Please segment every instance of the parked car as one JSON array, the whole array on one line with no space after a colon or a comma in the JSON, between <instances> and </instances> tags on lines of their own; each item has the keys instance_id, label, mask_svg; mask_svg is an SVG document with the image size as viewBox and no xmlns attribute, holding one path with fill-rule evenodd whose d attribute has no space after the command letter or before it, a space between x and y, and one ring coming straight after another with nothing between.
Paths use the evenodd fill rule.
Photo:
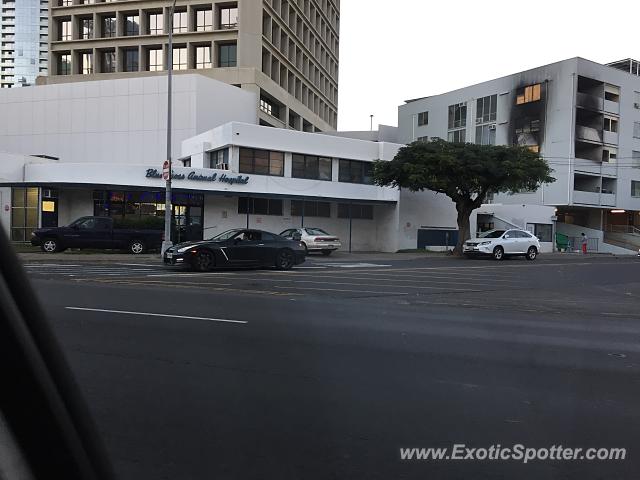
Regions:
<instances>
[{"instance_id":1,"label":"parked car","mask_svg":"<svg viewBox=\"0 0 640 480\"><path fill-rule=\"evenodd\" d=\"M171 265L181 264L186 265L197 271L208 271L218 267L275 267L280 270L287 270L305 261L306 251L301 242L288 239L266 231L247 229L234 229L222 233L209 240L194 242L184 242L171 247L164 253L164 263Z\"/></svg>"},{"instance_id":2,"label":"parked car","mask_svg":"<svg viewBox=\"0 0 640 480\"><path fill-rule=\"evenodd\" d=\"M61 252L68 248L115 249L125 249L134 254L141 254L149 250L160 249L162 242L163 230L151 230L122 228L114 223L114 218L86 216L78 219L67 226L38 229L34 231L31 237L31 245L40 246L43 251L49 253Z\"/></svg>"},{"instance_id":3,"label":"parked car","mask_svg":"<svg viewBox=\"0 0 640 480\"><path fill-rule=\"evenodd\" d=\"M296 228L283 231L280 235L284 237L302 242L308 252L320 252L324 255L327 256L341 247L341 243L338 237L334 236L319 228L305 227L300 228Z\"/></svg>"},{"instance_id":4,"label":"parked car","mask_svg":"<svg viewBox=\"0 0 640 480\"><path fill-rule=\"evenodd\" d=\"M539 239L527 231L516 229L509 230L493 230L483 233L479 237L468 240L464 243L463 252L468 257L479 255L491 256L497 260L501 260L507 256L524 256L529 260L535 260L540 251L540 244Z\"/></svg>"}]
</instances>

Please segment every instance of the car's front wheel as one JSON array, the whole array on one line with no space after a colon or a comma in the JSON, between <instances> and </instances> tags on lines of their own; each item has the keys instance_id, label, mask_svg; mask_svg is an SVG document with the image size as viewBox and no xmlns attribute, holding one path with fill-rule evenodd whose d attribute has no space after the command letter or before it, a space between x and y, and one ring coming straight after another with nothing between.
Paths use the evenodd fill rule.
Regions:
<instances>
[{"instance_id":1,"label":"car's front wheel","mask_svg":"<svg viewBox=\"0 0 640 480\"><path fill-rule=\"evenodd\" d=\"M526 257L526 259L530 261L536 260L538 252L536 247L532 246L527 250Z\"/></svg>"},{"instance_id":2,"label":"car's front wheel","mask_svg":"<svg viewBox=\"0 0 640 480\"><path fill-rule=\"evenodd\" d=\"M499 246L498 246L494 248L493 253L493 258L496 260L503 260L504 258L504 251L503 247Z\"/></svg>"},{"instance_id":3,"label":"car's front wheel","mask_svg":"<svg viewBox=\"0 0 640 480\"><path fill-rule=\"evenodd\" d=\"M129 252L135 255L145 253L146 249L145 243L139 240L135 240L130 243L129 248Z\"/></svg>"},{"instance_id":4,"label":"car's front wheel","mask_svg":"<svg viewBox=\"0 0 640 480\"><path fill-rule=\"evenodd\" d=\"M61 248L59 243L57 239L51 238L49 238L44 240L41 246L41 250L45 252L46 253L55 253L61 251Z\"/></svg>"},{"instance_id":5,"label":"car's front wheel","mask_svg":"<svg viewBox=\"0 0 640 480\"><path fill-rule=\"evenodd\" d=\"M278 252L276 258L275 265L278 270L290 270L293 266L295 262L294 255L292 251L288 249L283 249Z\"/></svg>"},{"instance_id":6,"label":"car's front wheel","mask_svg":"<svg viewBox=\"0 0 640 480\"><path fill-rule=\"evenodd\" d=\"M195 256L192 262L192 265L195 271L205 272L211 270L215 265L215 260L214 256L212 252L207 250L200 250Z\"/></svg>"}]
</instances>

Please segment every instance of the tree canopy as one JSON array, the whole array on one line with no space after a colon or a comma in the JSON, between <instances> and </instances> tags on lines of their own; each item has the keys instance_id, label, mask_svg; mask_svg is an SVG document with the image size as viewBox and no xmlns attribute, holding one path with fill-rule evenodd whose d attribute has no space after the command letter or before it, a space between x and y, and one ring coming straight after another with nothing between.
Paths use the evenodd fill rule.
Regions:
<instances>
[{"instance_id":1,"label":"tree canopy","mask_svg":"<svg viewBox=\"0 0 640 480\"><path fill-rule=\"evenodd\" d=\"M469 217L472 211L482 205L486 200L488 194L505 192L516 193L523 190L536 190L541 184L556 181L551 175L551 170L547 162L536 153L525 147L512 146L479 145L467 143L452 143L439 139L426 142L415 142L401 148L392 161L376 161L374 167L374 180L377 185L398 187L416 191L429 190L447 195L455 202L458 214L459 242L456 250L460 251L462 243L469 238Z\"/></svg>"}]
</instances>

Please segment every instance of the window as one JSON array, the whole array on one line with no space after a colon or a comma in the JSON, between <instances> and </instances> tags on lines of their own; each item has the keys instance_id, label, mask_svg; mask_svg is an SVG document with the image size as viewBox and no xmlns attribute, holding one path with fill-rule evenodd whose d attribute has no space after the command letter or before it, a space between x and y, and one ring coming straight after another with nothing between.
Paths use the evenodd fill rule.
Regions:
<instances>
[{"instance_id":1,"label":"window","mask_svg":"<svg viewBox=\"0 0 640 480\"><path fill-rule=\"evenodd\" d=\"M280 199L253 198L247 197L238 197L238 214L245 214L268 215L283 216L283 201Z\"/></svg>"},{"instance_id":2,"label":"window","mask_svg":"<svg viewBox=\"0 0 640 480\"><path fill-rule=\"evenodd\" d=\"M116 16L106 16L102 18L102 37L107 38L116 36Z\"/></svg>"},{"instance_id":3,"label":"window","mask_svg":"<svg viewBox=\"0 0 640 480\"><path fill-rule=\"evenodd\" d=\"M195 68L198 69L203 69L212 68L211 53L211 46L197 46L195 51L196 55Z\"/></svg>"},{"instance_id":4,"label":"window","mask_svg":"<svg viewBox=\"0 0 640 480\"><path fill-rule=\"evenodd\" d=\"M541 84L537 84L521 88L516 91L516 103L517 105L538 101L541 99Z\"/></svg>"},{"instance_id":5,"label":"window","mask_svg":"<svg viewBox=\"0 0 640 480\"><path fill-rule=\"evenodd\" d=\"M220 44L218 47L218 67L235 67L237 63L237 46L234 42L233 44Z\"/></svg>"},{"instance_id":6,"label":"window","mask_svg":"<svg viewBox=\"0 0 640 480\"><path fill-rule=\"evenodd\" d=\"M127 15L125 18L125 36L134 36L139 35L140 31L139 30L139 15Z\"/></svg>"},{"instance_id":7,"label":"window","mask_svg":"<svg viewBox=\"0 0 640 480\"><path fill-rule=\"evenodd\" d=\"M451 129L466 127L466 120L467 108L466 103L459 103L461 104L450 105L448 108L448 128Z\"/></svg>"},{"instance_id":8,"label":"window","mask_svg":"<svg viewBox=\"0 0 640 480\"><path fill-rule=\"evenodd\" d=\"M279 117L280 111L277 105L270 101L265 98L260 98L260 109L265 113L274 117Z\"/></svg>"},{"instance_id":9,"label":"window","mask_svg":"<svg viewBox=\"0 0 640 480\"><path fill-rule=\"evenodd\" d=\"M84 39L89 39L93 38L93 19L81 19L80 23L81 31L81 38Z\"/></svg>"},{"instance_id":10,"label":"window","mask_svg":"<svg viewBox=\"0 0 640 480\"><path fill-rule=\"evenodd\" d=\"M372 163L368 162L352 160L347 160L341 159L339 162L339 181L349 183L373 184L372 171Z\"/></svg>"},{"instance_id":11,"label":"window","mask_svg":"<svg viewBox=\"0 0 640 480\"><path fill-rule=\"evenodd\" d=\"M152 48L154 49L149 49L148 54L148 61L149 71L163 71L163 52L161 48Z\"/></svg>"},{"instance_id":12,"label":"window","mask_svg":"<svg viewBox=\"0 0 640 480\"><path fill-rule=\"evenodd\" d=\"M417 122L419 127L420 126L428 125L429 116L429 112L425 110L425 112L418 113Z\"/></svg>"},{"instance_id":13,"label":"window","mask_svg":"<svg viewBox=\"0 0 640 480\"><path fill-rule=\"evenodd\" d=\"M634 138L640 138L640 122L634 122L633 133Z\"/></svg>"},{"instance_id":14,"label":"window","mask_svg":"<svg viewBox=\"0 0 640 480\"><path fill-rule=\"evenodd\" d=\"M332 180L332 161L330 158L293 154L292 159L292 177L295 178L312 179L330 181Z\"/></svg>"},{"instance_id":15,"label":"window","mask_svg":"<svg viewBox=\"0 0 640 480\"><path fill-rule=\"evenodd\" d=\"M229 170L229 149L222 149L209 153L209 168L224 170Z\"/></svg>"},{"instance_id":16,"label":"window","mask_svg":"<svg viewBox=\"0 0 640 480\"><path fill-rule=\"evenodd\" d=\"M59 27L59 40L63 41L67 41L72 39L72 34L71 21L69 20L64 20L60 22Z\"/></svg>"},{"instance_id":17,"label":"window","mask_svg":"<svg viewBox=\"0 0 640 480\"><path fill-rule=\"evenodd\" d=\"M605 162L611 163L615 163L617 158L617 149L609 147L603 149L602 154L602 161Z\"/></svg>"},{"instance_id":18,"label":"window","mask_svg":"<svg viewBox=\"0 0 640 480\"><path fill-rule=\"evenodd\" d=\"M487 125L476 126L476 134L475 143L481 145L495 145L496 129L496 124L487 124Z\"/></svg>"},{"instance_id":19,"label":"window","mask_svg":"<svg viewBox=\"0 0 640 480\"><path fill-rule=\"evenodd\" d=\"M448 132L448 136L447 140L450 142L460 143L464 143L466 140L466 130L462 129L461 130L457 130Z\"/></svg>"},{"instance_id":20,"label":"window","mask_svg":"<svg viewBox=\"0 0 640 480\"><path fill-rule=\"evenodd\" d=\"M173 33L184 33L188 31L187 11L175 11L173 18Z\"/></svg>"},{"instance_id":21,"label":"window","mask_svg":"<svg viewBox=\"0 0 640 480\"><path fill-rule=\"evenodd\" d=\"M164 27L163 22L164 22L162 13L150 13L148 17L149 29L149 34L154 35L161 35L164 31Z\"/></svg>"},{"instance_id":22,"label":"window","mask_svg":"<svg viewBox=\"0 0 640 480\"><path fill-rule=\"evenodd\" d=\"M476 120L476 124L480 124L494 122L496 121L497 103L497 95L492 95L477 99Z\"/></svg>"},{"instance_id":23,"label":"window","mask_svg":"<svg viewBox=\"0 0 640 480\"><path fill-rule=\"evenodd\" d=\"M373 219L373 206L371 205L350 204L346 203L338 203L338 218L366 219L371 220Z\"/></svg>"},{"instance_id":24,"label":"window","mask_svg":"<svg viewBox=\"0 0 640 480\"><path fill-rule=\"evenodd\" d=\"M279 152L244 148L240 148L240 156L239 173L250 173L262 175L284 176L284 153Z\"/></svg>"},{"instance_id":25,"label":"window","mask_svg":"<svg viewBox=\"0 0 640 480\"><path fill-rule=\"evenodd\" d=\"M81 56L81 73L85 75L94 73L93 72L93 54L91 53L82 53Z\"/></svg>"},{"instance_id":26,"label":"window","mask_svg":"<svg viewBox=\"0 0 640 480\"><path fill-rule=\"evenodd\" d=\"M71 54L59 54L58 71L58 75L71 75Z\"/></svg>"},{"instance_id":27,"label":"window","mask_svg":"<svg viewBox=\"0 0 640 480\"><path fill-rule=\"evenodd\" d=\"M173 47L173 53L172 64L174 70L187 70L187 47Z\"/></svg>"},{"instance_id":28,"label":"window","mask_svg":"<svg viewBox=\"0 0 640 480\"><path fill-rule=\"evenodd\" d=\"M604 130L610 132L614 132L614 133L618 131L618 120L611 118L605 117L604 120Z\"/></svg>"},{"instance_id":29,"label":"window","mask_svg":"<svg viewBox=\"0 0 640 480\"><path fill-rule=\"evenodd\" d=\"M12 190L11 215L11 241L29 241L31 237L31 232L38 228L38 210L39 192L38 188L13 187Z\"/></svg>"},{"instance_id":30,"label":"window","mask_svg":"<svg viewBox=\"0 0 640 480\"><path fill-rule=\"evenodd\" d=\"M73 4L73 0L60 0L59 6L71 6Z\"/></svg>"},{"instance_id":31,"label":"window","mask_svg":"<svg viewBox=\"0 0 640 480\"><path fill-rule=\"evenodd\" d=\"M138 50L137 48L133 49L123 49L124 57L123 71L128 72L133 72L138 71L139 67L139 63Z\"/></svg>"},{"instance_id":32,"label":"window","mask_svg":"<svg viewBox=\"0 0 640 480\"><path fill-rule=\"evenodd\" d=\"M315 217L330 218L331 214L330 202L324 202L300 200L291 200L291 217Z\"/></svg>"},{"instance_id":33,"label":"window","mask_svg":"<svg viewBox=\"0 0 640 480\"><path fill-rule=\"evenodd\" d=\"M101 71L104 73L112 73L116 71L116 57L114 51L108 51L102 52L101 65Z\"/></svg>"},{"instance_id":34,"label":"window","mask_svg":"<svg viewBox=\"0 0 640 480\"><path fill-rule=\"evenodd\" d=\"M635 168L640 168L640 151L632 151L632 167Z\"/></svg>"},{"instance_id":35,"label":"window","mask_svg":"<svg viewBox=\"0 0 640 480\"><path fill-rule=\"evenodd\" d=\"M232 7L224 7L220 8L220 29L232 29L237 28L238 20L238 9L236 5Z\"/></svg>"},{"instance_id":36,"label":"window","mask_svg":"<svg viewBox=\"0 0 640 480\"><path fill-rule=\"evenodd\" d=\"M631 183L631 196L634 197L640 197L640 181L636 181L632 180Z\"/></svg>"},{"instance_id":37,"label":"window","mask_svg":"<svg viewBox=\"0 0 640 480\"><path fill-rule=\"evenodd\" d=\"M636 91L634 91L634 108L639 109L640 109L640 92Z\"/></svg>"},{"instance_id":38,"label":"window","mask_svg":"<svg viewBox=\"0 0 640 480\"><path fill-rule=\"evenodd\" d=\"M202 9L200 10L196 10L196 31L209 31L213 30L213 15L211 9Z\"/></svg>"},{"instance_id":39,"label":"window","mask_svg":"<svg viewBox=\"0 0 640 480\"><path fill-rule=\"evenodd\" d=\"M416 141L419 142L427 142L429 141L429 137L427 136L419 136L421 137L417 137Z\"/></svg>"}]
</instances>

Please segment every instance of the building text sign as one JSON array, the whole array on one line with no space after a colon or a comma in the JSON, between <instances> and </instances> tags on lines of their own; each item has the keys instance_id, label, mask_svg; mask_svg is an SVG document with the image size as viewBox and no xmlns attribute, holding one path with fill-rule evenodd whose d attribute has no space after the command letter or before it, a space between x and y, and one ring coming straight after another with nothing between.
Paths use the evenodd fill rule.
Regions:
<instances>
[{"instance_id":1,"label":"building text sign","mask_svg":"<svg viewBox=\"0 0 640 480\"><path fill-rule=\"evenodd\" d=\"M180 173L172 172L171 176L172 180L187 180L207 182L216 182L226 183L232 185L237 184L246 185L249 181L249 176L238 175L236 176L230 176L225 173L219 175L215 172L209 175L199 173L196 171L192 171L188 173ZM163 177L161 172L154 168L150 168L146 170L146 178L155 178L160 179Z\"/></svg>"}]
</instances>

